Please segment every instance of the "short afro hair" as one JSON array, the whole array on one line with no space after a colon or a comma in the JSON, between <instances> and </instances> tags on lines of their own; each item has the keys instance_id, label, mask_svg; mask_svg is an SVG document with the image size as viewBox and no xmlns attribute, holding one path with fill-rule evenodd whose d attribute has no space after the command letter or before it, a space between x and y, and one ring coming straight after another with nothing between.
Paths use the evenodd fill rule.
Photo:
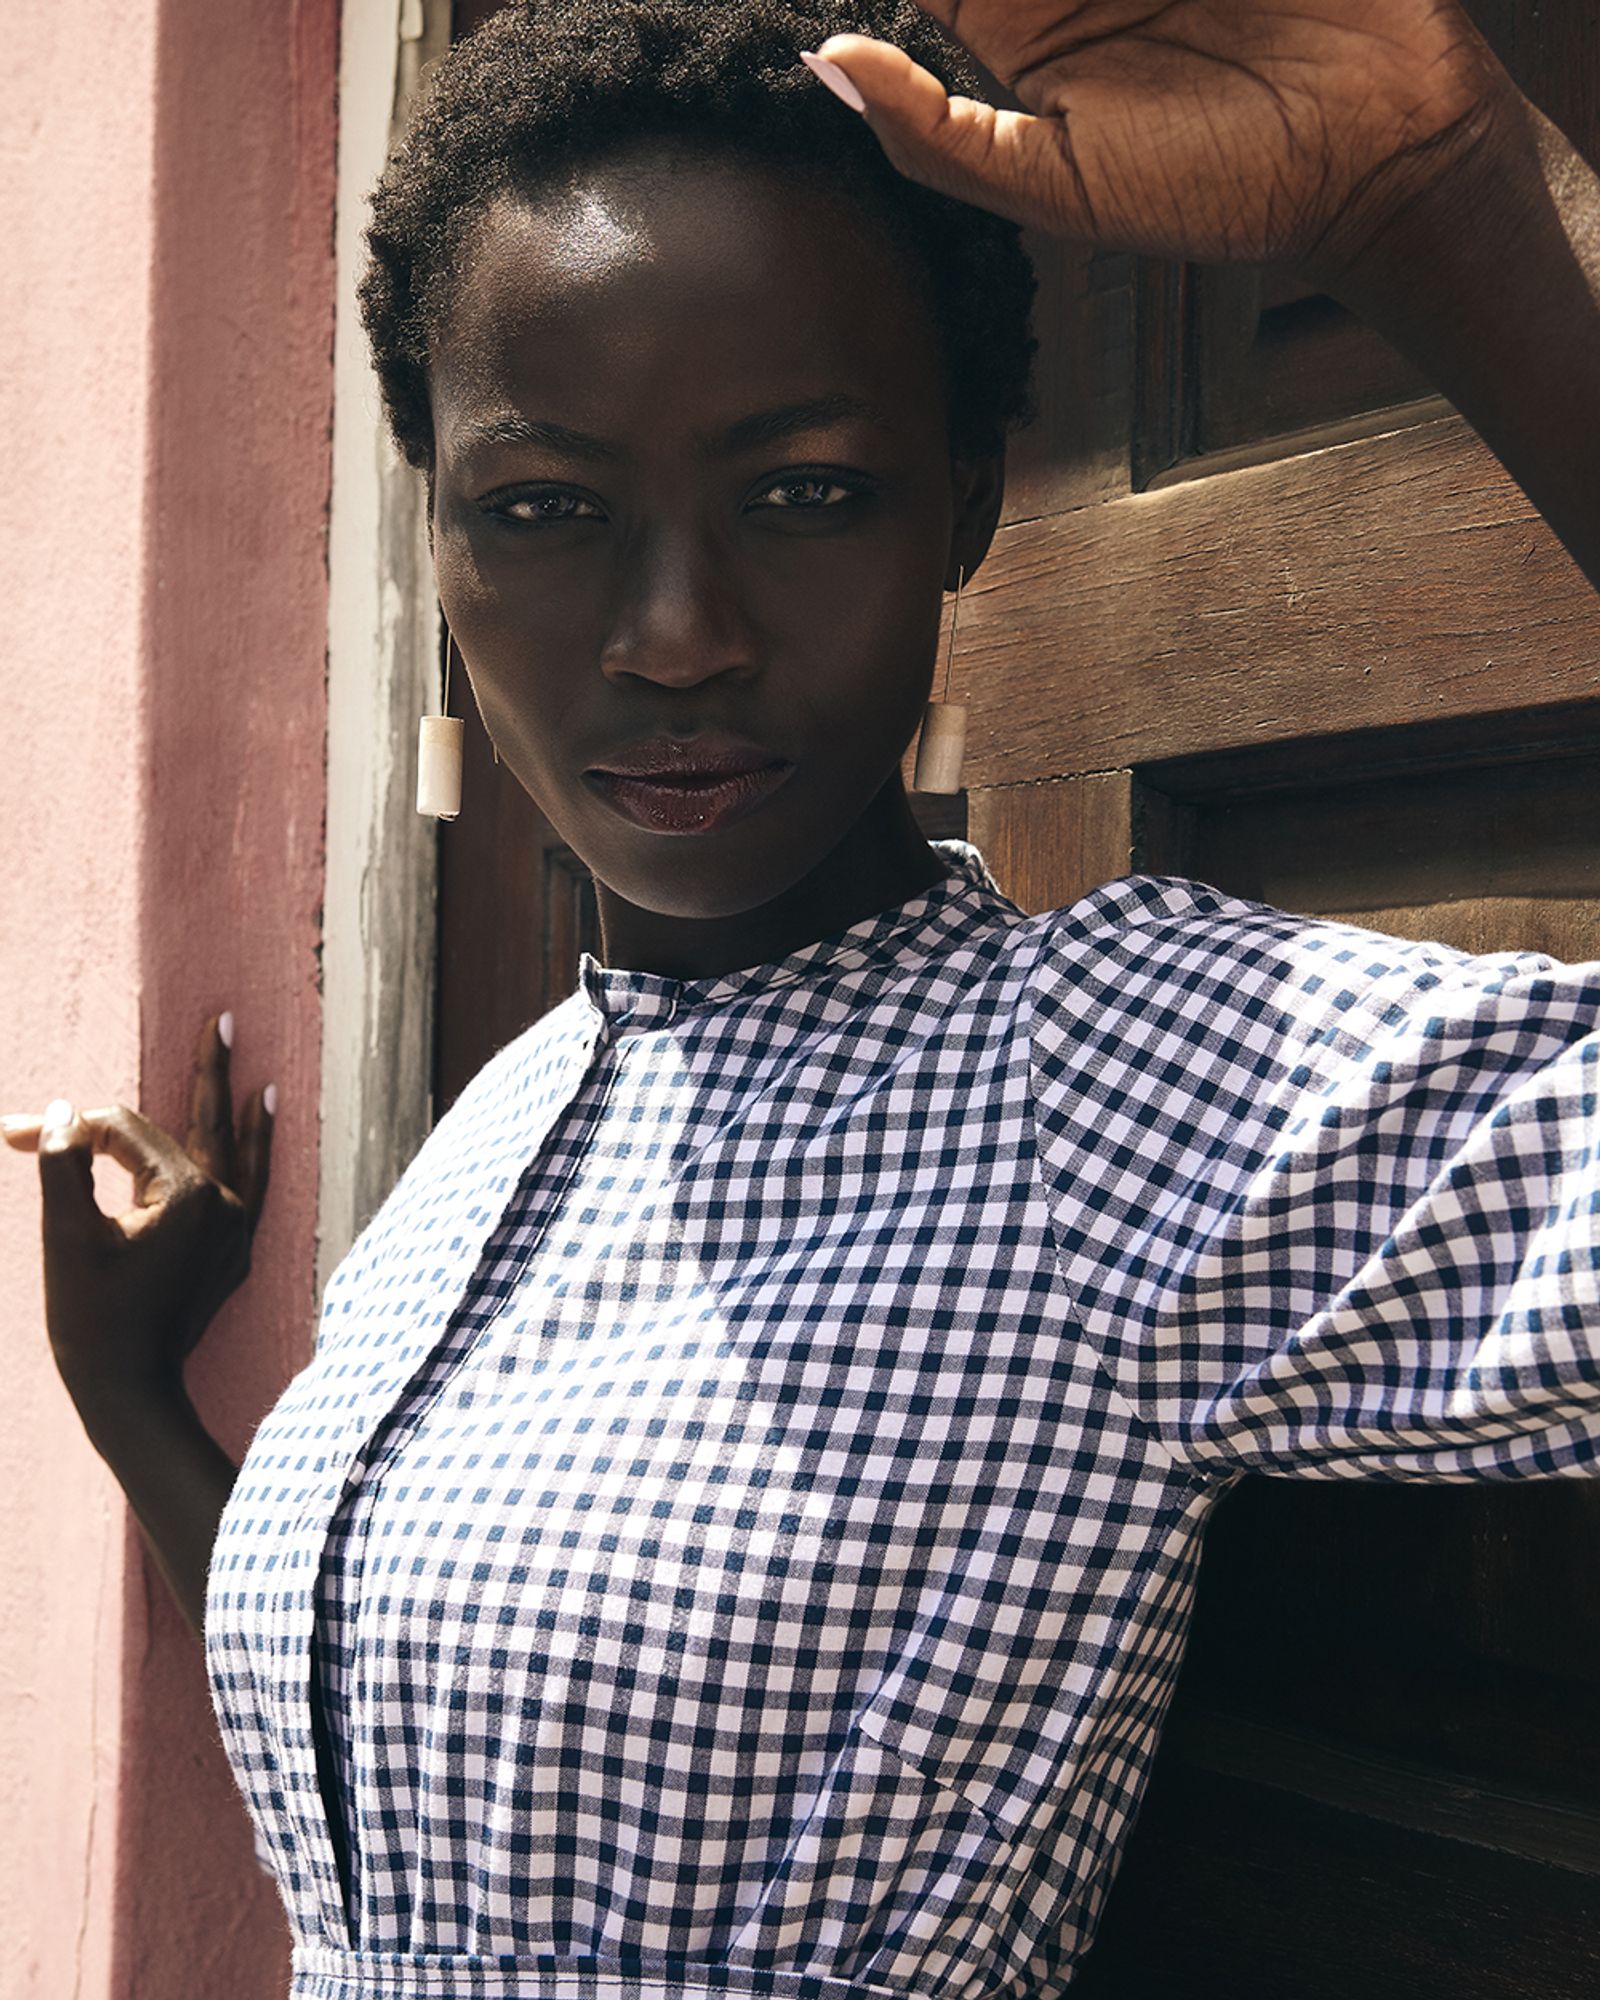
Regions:
<instances>
[{"instance_id":1,"label":"short afro hair","mask_svg":"<svg viewBox=\"0 0 1600 2000\"><path fill-rule=\"evenodd\" d=\"M498 196L532 193L641 138L662 137L779 166L868 204L925 279L950 384L949 432L953 455L975 455L1001 448L1007 431L1031 419L1033 269L1015 224L920 187L891 167L865 121L848 115L796 59L834 32L857 31L897 44L955 91L978 95L977 79L962 54L911 0L516 0L440 60L374 192L360 304L393 437L410 464L431 474L434 444L427 378L430 338L447 316L458 257L471 226Z\"/></svg>"}]
</instances>

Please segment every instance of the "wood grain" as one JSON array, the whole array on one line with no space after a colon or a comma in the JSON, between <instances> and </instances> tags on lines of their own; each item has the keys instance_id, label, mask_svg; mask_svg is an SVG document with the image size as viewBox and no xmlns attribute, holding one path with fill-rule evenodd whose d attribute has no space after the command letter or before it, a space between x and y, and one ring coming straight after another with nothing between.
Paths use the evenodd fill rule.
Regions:
<instances>
[{"instance_id":1,"label":"wood grain","mask_svg":"<svg viewBox=\"0 0 1600 2000\"><path fill-rule=\"evenodd\" d=\"M968 792L969 833L1003 891L1025 910L1035 912L1064 907L1102 883L1128 871L1132 849L1132 777L1127 771L1097 773L1035 785L995 787Z\"/></svg>"},{"instance_id":2,"label":"wood grain","mask_svg":"<svg viewBox=\"0 0 1600 2000\"><path fill-rule=\"evenodd\" d=\"M1461 419L1452 417L1405 432L1359 441L1005 529L964 597L955 678L969 705L968 785L1004 785L1328 734L1448 721L1517 707L1600 699L1600 600L1509 476Z\"/></svg>"}]
</instances>

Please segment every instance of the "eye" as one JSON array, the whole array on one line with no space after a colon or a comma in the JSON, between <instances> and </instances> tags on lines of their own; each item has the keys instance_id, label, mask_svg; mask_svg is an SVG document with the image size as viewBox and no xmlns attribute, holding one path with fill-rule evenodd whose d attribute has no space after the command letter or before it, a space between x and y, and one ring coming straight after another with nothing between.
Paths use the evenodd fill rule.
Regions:
<instances>
[{"instance_id":1,"label":"eye","mask_svg":"<svg viewBox=\"0 0 1600 2000\"><path fill-rule=\"evenodd\" d=\"M477 503L481 511L502 521L522 526L549 526L582 519L605 519L604 513L597 503L583 495L562 488L520 488L491 493Z\"/></svg>"},{"instance_id":2,"label":"eye","mask_svg":"<svg viewBox=\"0 0 1600 2000\"><path fill-rule=\"evenodd\" d=\"M752 505L769 506L786 511L818 512L837 506L859 495L862 489L858 486L847 484L829 475L796 473L787 476L755 495Z\"/></svg>"}]
</instances>

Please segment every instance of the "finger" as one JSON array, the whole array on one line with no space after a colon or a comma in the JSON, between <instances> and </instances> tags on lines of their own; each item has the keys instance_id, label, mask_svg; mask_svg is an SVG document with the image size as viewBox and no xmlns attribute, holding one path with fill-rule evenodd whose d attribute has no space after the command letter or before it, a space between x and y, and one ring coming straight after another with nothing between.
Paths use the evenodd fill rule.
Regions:
<instances>
[{"instance_id":1,"label":"finger","mask_svg":"<svg viewBox=\"0 0 1600 2000\"><path fill-rule=\"evenodd\" d=\"M903 174L940 193L980 206L1023 224L1093 239L1093 219L1073 173L1064 122L997 108L973 99L950 95L941 82L897 47L852 34L828 37L817 55L844 75L865 104L867 120L892 164Z\"/></svg>"},{"instance_id":2,"label":"finger","mask_svg":"<svg viewBox=\"0 0 1600 2000\"><path fill-rule=\"evenodd\" d=\"M89 1125L69 1102L57 1099L43 1113L37 1146L43 1213L43 1232L46 1248L73 1250L103 1240L111 1224L96 1203L93 1174L93 1144Z\"/></svg>"},{"instance_id":3,"label":"finger","mask_svg":"<svg viewBox=\"0 0 1600 2000\"><path fill-rule=\"evenodd\" d=\"M230 1011L207 1019L202 1030L193 1071L190 1118L184 1146L192 1159L216 1181L233 1190L237 1165L230 1082L230 1048L234 1022Z\"/></svg>"},{"instance_id":4,"label":"finger","mask_svg":"<svg viewBox=\"0 0 1600 2000\"><path fill-rule=\"evenodd\" d=\"M263 1207L269 1175L272 1138L275 1125L276 1089L269 1085L248 1097L241 1116L239 1140L239 1184L236 1190L245 1208L253 1231Z\"/></svg>"},{"instance_id":5,"label":"finger","mask_svg":"<svg viewBox=\"0 0 1600 2000\"><path fill-rule=\"evenodd\" d=\"M38 1114L0 1114L0 1139L18 1151L36 1151L43 1120Z\"/></svg>"},{"instance_id":6,"label":"finger","mask_svg":"<svg viewBox=\"0 0 1600 2000\"><path fill-rule=\"evenodd\" d=\"M143 1207L164 1201L195 1174L195 1165L185 1150L164 1130L129 1106L119 1104L85 1111L79 1114L89 1133L94 1151L106 1153L129 1172L133 1179L135 1199Z\"/></svg>"}]
</instances>

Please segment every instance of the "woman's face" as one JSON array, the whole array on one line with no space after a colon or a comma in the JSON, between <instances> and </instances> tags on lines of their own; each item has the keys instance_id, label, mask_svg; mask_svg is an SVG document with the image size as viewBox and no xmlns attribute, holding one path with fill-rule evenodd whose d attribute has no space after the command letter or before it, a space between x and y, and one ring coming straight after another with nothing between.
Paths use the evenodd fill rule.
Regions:
<instances>
[{"instance_id":1,"label":"woman's face","mask_svg":"<svg viewBox=\"0 0 1600 2000\"><path fill-rule=\"evenodd\" d=\"M832 194L738 162L701 159L659 143L598 163L561 194L499 202L475 229L430 373L436 444L433 527L439 595L497 751L558 831L604 884L636 907L671 917L718 918L750 911L790 890L835 851L890 786L927 694L943 590L982 559L998 504L999 460L951 465L942 359L925 303L880 226Z\"/></svg>"}]
</instances>

